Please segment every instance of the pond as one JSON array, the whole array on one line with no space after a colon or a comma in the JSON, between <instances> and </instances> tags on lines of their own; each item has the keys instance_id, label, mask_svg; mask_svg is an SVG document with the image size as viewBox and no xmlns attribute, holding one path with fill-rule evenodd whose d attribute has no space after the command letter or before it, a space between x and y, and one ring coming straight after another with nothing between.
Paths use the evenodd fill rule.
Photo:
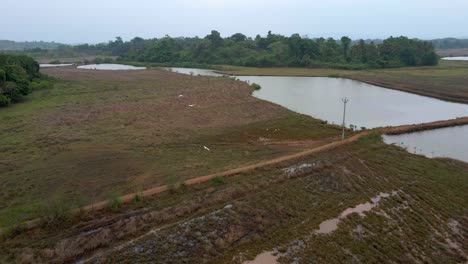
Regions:
<instances>
[{"instance_id":1,"label":"pond","mask_svg":"<svg viewBox=\"0 0 468 264\"><path fill-rule=\"evenodd\" d=\"M116 64L91 64L87 65L84 65L76 67L79 69L98 70L143 70L147 68L145 67L138 67L130 65Z\"/></svg>"},{"instance_id":2,"label":"pond","mask_svg":"<svg viewBox=\"0 0 468 264\"><path fill-rule=\"evenodd\" d=\"M394 144L405 148L412 153L424 155L427 157L448 157L468 162L468 125L460 126L444 128L404 134L398 135L384 135L384 141L389 144Z\"/></svg>"},{"instance_id":3,"label":"pond","mask_svg":"<svg viewBox=\"0 0 468 264\"><path fill-rule=\"evenodd\" d=\"M468 61L468 57L445 57L441 59L443 60L447 60L460 61Z\"/></svg>"},{"instance_id":4,"label":"pond","mask_svg":"<svg viewBox=\"0 0 468 264\"><path fill-rule=\"evenodd\" d=\"M386 126L392 126L421 123L450 119L464 116L468 116L468 105L443 101L436 99L375 86L352 80L340 78L314 77L283 77L253 76L235 76L240 80L261 85L261 89L252 93L255 97L275 103L294 111L324 120L336 124L341 124L343 113L343 104L341 99L345 97L349 99L346 112L346 126L352 125L359 127L372 128ZM223 76L210 70L172 68L173 71L185 74L219 76Z\"/></svg>"},{"instance_id":5,"label":"pond","mask_svg":"<svg viewBox=\"0 0 468 264\"><path fill-rule=\"evenodd\" d=\"M39 64L40 68L55 67L62 67L67 66L71 66L74 64Z\"/></svg>"}]
</instances>

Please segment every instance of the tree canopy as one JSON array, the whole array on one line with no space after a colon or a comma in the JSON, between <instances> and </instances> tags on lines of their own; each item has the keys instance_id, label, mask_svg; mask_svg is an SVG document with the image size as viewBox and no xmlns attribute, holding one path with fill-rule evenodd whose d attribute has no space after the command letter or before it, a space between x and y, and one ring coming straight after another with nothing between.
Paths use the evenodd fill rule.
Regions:
<instances>
[{"instance_id":1,"label":"tree canopy","mask_svg":"<svg viewBox=\"0 0 468 264\"><path fill-rule=\"evenodd\" d=\"M115 40L105 44L75 46L73 50L89 53L95 52L104 55L114 55L125 61L131 61L173 64L187 63L208 64L225 64L243 66L266 67L327 67L351 69L381 68L426 65L435 65L438 61L432 43L405 37L391 37L378 44L362 40L354 41L344 35L340 40L319 38L313 39L295 34L288 37L270 32L265 36L258 35L254 38L248 37L241 33L237 33L223 39L218 31L214 30L203 38L194 37L190 38L180 37L174 38L167 36L157 39L143 39L138 37L126 42L119 37Z\"/></svg>"},{"instance_id":2,"label":"tree canopy","mask_svg":"<svg viewBox=\"0 0 468 264\"><path fill-rule=\"evenodd\" d=\"M33 88L44 85L44 83L40 83L40 79L44 77L39 72L39 64L32 58L25 55L20 55L0 54L0 106L7 106L12 103L18 102L22 97L30 93Z\"/></svg>"}]
</instances>

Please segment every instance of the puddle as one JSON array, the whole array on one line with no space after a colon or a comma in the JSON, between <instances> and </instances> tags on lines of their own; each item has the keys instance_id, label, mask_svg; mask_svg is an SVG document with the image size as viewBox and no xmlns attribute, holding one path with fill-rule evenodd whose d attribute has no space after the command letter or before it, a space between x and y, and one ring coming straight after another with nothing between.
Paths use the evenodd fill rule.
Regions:
<instances>
[{"instance_id":1,"label":"puddle","mask_svg":"<svg viewBox=\"0 0 468 264\"><path fill-rule=\"evenodd\" d=\"M280 256L278 253L275 257L276 252L274 251L267 251L257 255L255 259L250 261L244 261L243 264L277 264Z\"/></svg>"},{"instance_id":2,"label":"puddle","mask_svg":"<svg viewBox=\"0 0 468 264\"><path fill-rule=\"evenodd\" d=\"M340 221L347 217L349 215L353 213L358 213L361 217L366 215L363 213L371 210L375 207L379 205L380 201L384 198L388 197L397 193L394 190L391 194L387 193L381 193L371 199L371 202L367 202L356 206L352 208L347 208L341 213L339 217L330 219L324 221L319 225L319 229L315 230L314 233L319 234L328 234L336 230Z\"/></svg>"}]
</instances>

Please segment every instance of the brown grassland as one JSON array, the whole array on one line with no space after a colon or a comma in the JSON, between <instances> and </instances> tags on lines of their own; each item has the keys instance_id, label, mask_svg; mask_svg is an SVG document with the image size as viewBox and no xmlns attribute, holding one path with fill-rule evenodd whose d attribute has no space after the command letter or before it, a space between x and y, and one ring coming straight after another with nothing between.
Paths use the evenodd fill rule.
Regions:
<instances>
[{"instance_id":1,"label":"brown grassland","mask_svg":"<svg viewBox=\"0 0 468 264\"><path fill-rule=\"evenodd\" d=\"M320 263L367 262L385 263L393 262L458 263L466 261L468 226L467 205L468 164L447 159L430 159L409 153L399 147L385 145L378 134L372 134L352 144L311 156L240 174L234 177L216 179L200 185L175 187L172 191L152 197L138 199L128 204L115 204L106 210L49 218L39 227L26 231L11 232L0 244L3 251L2 257L5 262L17 261L27 263L49 262L58 263L82 260L92 263L128 263L153 261L160 263L239 263L267 250L275 250L281 254L280 262ZM396 194L382 200L378 207L362 216L354 214L343 220L334 233L323 235L314 233L321 222L337 216L345 209L367 201L381 192Z\"/></svg>"},{"instance_id":2,"label":"brown grassland","mask_svg":"<svg viewBox=\"0 0 468 264\"><path fill-rule=\"evenodd\" d=\"M225 170L294 152L332 139L339 134L339 129L312 118L294 113L271 103L259 100L250 95L252 88L246 84L228 78L194 77L158 70L134 71L90 71L71 68L51 68L43 71L51 76L58 78L54 88L35 92L22 103L0 110L0 152L0 185L2 189L0 205L0 226L4 227L41 214L44 208L55 200L73 201L73 206L91 203L126 193L137 191L164 184L174 184L185 179Z\"/></svg>"},{"instance_id":3,"label":"brown grassland","mask_svg":"<svg viewBox=\"0 0 468 264\"><path fill-rule=\"evenodd\" d=\"M94 71L69 68L51 68L43 71L57 79L53 88L34 92L24 102L0 110L0 188L0 226L5 227L0 242L0 263L69 263L79 261L94 263L241 263L265 251L275 251L281 263L415 263L460 263L468 261L468 164L450 159L431 159L409 153L400 147L383 144L380 134L373 132L350 144L240 172L232 177L217 177L198 185L184 185L183 180L259 162L298 152L336 140L341 132L339 128L255 98L251 94L253 88L235 79L184 75L156 69L141 71ZM261 69L230 67L228 72L239 74L361 77L370 82L377 80L416 89L435 97L440 96L435 92L446 86L447 100L468 98L466 75L468 64L443 62L439 67L355 72L324 69ZM345 209L367 202L381 192L394 193L364 215L352 214L341 221L336 231L326 235L313 233L323 221L336 217ZM136 196L133 202L123 204L118 195L167 184L170 190L151 197ZM102 210L83 212L69 209L107 199L109 205ZM41 224L28 230L18 223L42 215Z\"/></svg>"}]
</instances>

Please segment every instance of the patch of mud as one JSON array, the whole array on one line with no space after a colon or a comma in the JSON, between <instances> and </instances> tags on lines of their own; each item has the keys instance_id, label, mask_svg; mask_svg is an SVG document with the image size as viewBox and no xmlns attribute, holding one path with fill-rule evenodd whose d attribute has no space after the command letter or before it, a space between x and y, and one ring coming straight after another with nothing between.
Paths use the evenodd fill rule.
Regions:
<instances>
[{"instance_id":1,"label":"patch of mud","mask_svg":"<svg viewBox=\"0 0 468 264\"><path fill-rule=\"evenodd\" d=\"M316 167L317 165L316 163L308 164L310 163L305 163L303 164L291 166L287 168L284 168L283 171L286 175L291 176L295 176L306 172L310 169L312 169Z\"/></svg>"},{"instance_id":2,"label":"patch of mud","mask_svg":"<svg viewBox=\"0 0 468 264\"><path fill-rule=\"evenodd\" d=\"M374 207L378 206L382 198L386 198L391 195L395 195L396 193L395 191L390 193L392 194L386 193L381 193L371 199L371 202L367 202L356 206L352 208L347 208L341 213L339 217L330 219L324 221L320 224L318 229L314 231L317 234L328 234L334 231L338 228L338 224L345 218L349 215L354 213L358 213L361 217L365 216L365 212L371 211Z\"/></svg>"}]
</instances>

